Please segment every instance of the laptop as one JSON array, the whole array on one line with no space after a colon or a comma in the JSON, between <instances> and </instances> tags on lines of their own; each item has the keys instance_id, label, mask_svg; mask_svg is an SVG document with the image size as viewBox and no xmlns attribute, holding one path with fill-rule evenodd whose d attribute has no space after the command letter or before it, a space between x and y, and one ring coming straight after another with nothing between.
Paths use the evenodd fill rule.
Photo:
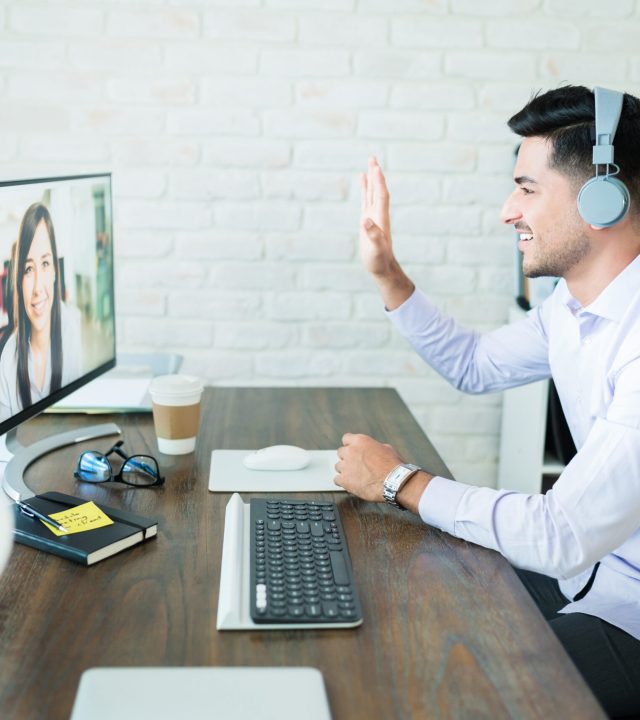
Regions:
<instances>
[{"instance_id":1,"label":"laptop","mask_svg":"<svg viewBox=\"0 0 640 720\"><path fill-rule=\"evenodd\" d=\"M82 674L70 720L174 720L181 718L192 720L286 720L332 720L322 675L318 669L307 667L142 667L138 668L92 668Z\"/></svg>"}]
</instances>

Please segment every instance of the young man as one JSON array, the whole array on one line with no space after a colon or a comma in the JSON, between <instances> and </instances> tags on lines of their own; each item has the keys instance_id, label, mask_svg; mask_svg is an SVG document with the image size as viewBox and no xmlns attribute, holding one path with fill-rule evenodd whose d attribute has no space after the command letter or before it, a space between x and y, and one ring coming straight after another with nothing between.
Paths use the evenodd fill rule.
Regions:
<instances>
[{"instance_id":1,"label":"young man","mask_svg":"<svg viewBox=\"0 0 640 720\"><path fill-rule=\"evenodd\" d=\"M586 191L578 198L582 185L596 174L593 162L595 105L593 93L584 87L564 87L533 98L508 124L523 139L514 172L515 188L502 208L502 220L519 231L524 273L530 277L547 275L561 278L553 294L521 321L482 335L464 328L441 314L413 284L394 257L390 233L389 199L383 174L374 158L362 180L361 259L378 286L390 318L423 359L460 390L473 393L496 391L553 376L578 453L546 495L532 495L472 486L431 475L428 470L408 466L393 448L364 435L346 434L338 454L336 483L365 500L391 503L419 514L427 524L502 553L513 565L600 702L614 717L640 711L640 100L625 93L615 138L599 138L606 145L614 144L618 178L628 187L629 201L612 223L594 221L589 214L600 209ZM615 167L605 155L594 155L612 173Z\"/></svg>"}]
</instances>

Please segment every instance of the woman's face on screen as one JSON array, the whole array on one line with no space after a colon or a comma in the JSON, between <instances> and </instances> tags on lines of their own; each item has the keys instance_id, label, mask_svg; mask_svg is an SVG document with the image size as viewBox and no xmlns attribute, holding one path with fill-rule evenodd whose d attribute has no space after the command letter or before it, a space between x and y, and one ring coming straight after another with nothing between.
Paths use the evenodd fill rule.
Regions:
<instances>
[{"instance_id":1,"label":"woman's face on screen","mask_svg":"<svg viewBox=\"0 0 640 720\"><path fill-rule=\"evenodd\" d=\"M44 221L40 221L37 227L23 269L22 292L25 309L32 326L32 330L41 331L49 327L50 322L52 305L54 294L55 273L50 236Z\"/></svg>"}]
</instances>

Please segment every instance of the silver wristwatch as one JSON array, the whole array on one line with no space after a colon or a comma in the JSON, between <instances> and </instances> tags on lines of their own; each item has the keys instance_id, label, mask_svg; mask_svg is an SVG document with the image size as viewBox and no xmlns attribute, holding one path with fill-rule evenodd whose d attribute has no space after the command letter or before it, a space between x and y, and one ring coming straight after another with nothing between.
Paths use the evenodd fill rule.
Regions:
<instances>
[{"instance_id":1,"label":"silver wristwatch","mask_svg":"<svg viewBox=\"0 0 640 720\"><path fill-rule=\"evenodd\" d=\"M406 482L417 472L421 470L419 466L407 463L397 465L386 477L383 484L383 497L386 502L396 508L404 510L402 506L397 503L396 498L397 494Z\"/></svg>"}]
</instances>

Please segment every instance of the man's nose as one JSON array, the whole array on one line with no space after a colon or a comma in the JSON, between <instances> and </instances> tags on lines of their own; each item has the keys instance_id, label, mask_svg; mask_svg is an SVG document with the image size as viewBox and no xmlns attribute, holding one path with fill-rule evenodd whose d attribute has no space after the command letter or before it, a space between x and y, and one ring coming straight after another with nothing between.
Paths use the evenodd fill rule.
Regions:
<instances>
[{"instance_id":1,"label":"man's nose","mask_svg":"<svg viewBox=\"0 0 640 720\"><path fill-rule=\"evenodd\" d=\"M500 215L501 222L505 224L514 224L520 220L522 215L516 200L516 196L517 188L506 199L502 207Z\"/></svg>"}]
</instances>

